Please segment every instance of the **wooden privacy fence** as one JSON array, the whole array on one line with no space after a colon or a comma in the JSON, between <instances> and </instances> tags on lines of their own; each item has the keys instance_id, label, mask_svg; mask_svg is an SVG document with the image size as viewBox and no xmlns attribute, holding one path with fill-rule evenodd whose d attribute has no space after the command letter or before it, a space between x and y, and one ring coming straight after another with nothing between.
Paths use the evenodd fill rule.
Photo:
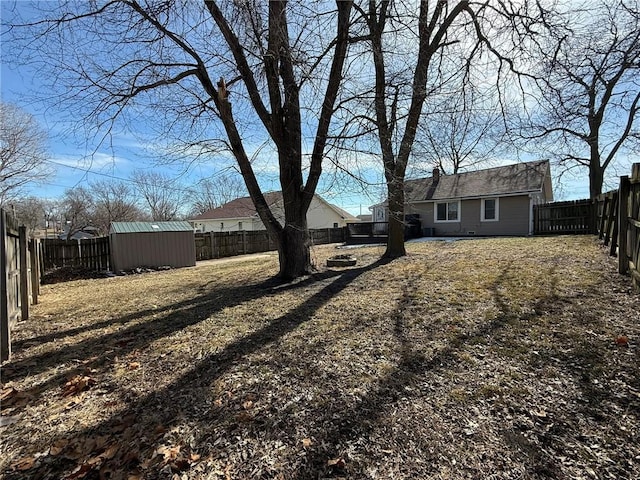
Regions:
<instances>
[{"instance_id":1,"label":"wooden privacy fence","mask_svg":"<svg viewBox=\"0 0 640 480\"><path fill-rule=\"evenodd\" d=\"M618 218L618 209L619 191L615 190L599 195L595 202L595 210L596 232L598 236L603 242L605 246L610 246L610 255L615 256L617 251L618 241L618 229L619 225Z\"/></svg>"},{"instance_id":2,"label":"wooden privacy fence","mask_svg":"<svg viewBox=\"0 0 640 480\"><path fill-rule=\"evenodd\" d=\"M0 209L0 357L3 361L9 358L11 353L11 328L20 320L28 320L30 304L36 304L38 300L40 277L38 257L39 241L34 239L29 240L25 226L18 227L16 220L3 209Z\"/></svg>"},{"instance_id":3,"label":"wooden privacy fence","mask_svg":"<svg viewBox=\"0 0 640 480\"><path fill-rule=\"evenodd\" d=\"M620 274L630 274L635 289L640 292L640 162L632 165L632 176L620 176L620 185L618 190L605 193L598 196L596 200L596 221L598 238L602 240L605 246L609 246L610 256L618 255L618 267Z\"/></svg>"},{"instance_id":4,"label":"wooden privacy fence","mask_svg":"<svg viewBox=\"0 0 640 480\"><path fill-rule=\"evenodd\" d=\"M48 270L59 267L81 267L92 270L101 271L110 270L110 250L109 237L105 236L93 238L74 240L46 239L42 239L42 256L41 260L43 270Z\"/></svg>"},{"instance_id":5,"label":"wooden privacy fence","mask_svg":"<svg viewBox=\"0 0 640 480\"><path fill-rule=\"evenodd\" d=\"M218 232L195 233L196 249L196 260L203 260L276 250L277 246L269 237L266 231L256 231ZM316 245L340 242L344 241L345 236L343 228L329 228L327 229L314 229L310 230L311 242Z\"/></svg>"},{"instance_id":6,"label":"wooden privacy fence","mask_svg":"<svg viewBox=\"0 0 640 480\"><path fill-rule=\"evenodd\" d=\"M640 163L635 163L632 168L632 172L631 176L621 176L618 200L618 249L619 271L622 274L630 274L635 289L640 292Z\"/></svg>"},{"instance_id":7,"label":"wooden privacy fence","mask_svg":"<svg viewBox=\"0 0 640 480\"><path fill-rule=\"evenodd\" d=\"M551 235L564 234L591 234L595 233L595 225L594 204L592 200L591 199L581 200L558 202L548 204L534 205L533 213L534 215L534 234L538 235L553 234Z\"/></svg>"}]
</instances>

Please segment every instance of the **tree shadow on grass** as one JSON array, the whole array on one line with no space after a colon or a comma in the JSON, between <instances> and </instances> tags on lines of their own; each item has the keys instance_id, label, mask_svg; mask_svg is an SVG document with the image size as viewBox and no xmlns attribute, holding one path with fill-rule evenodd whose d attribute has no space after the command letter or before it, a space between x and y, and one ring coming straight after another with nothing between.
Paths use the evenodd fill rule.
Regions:
<instances>
[{"instance_id":1,"label":"tree shadow on grass","mask_svg":"<svg viewBox=\"0 0 640 480\"><path fill-rule=\"evenodd\" d=\"M399 402L415 396L428 396L428 392L421 392L419 386L429 375L439 371L454 369L461 359L456 355L466 343L473 343L476 339L493 337L506 326L517 321L527 322L536 317L535 313L522 315L514 312L500 292L501 287L508 287L508 271L512 268L509 263L491 289L494 301L500 310L495 318L471 331L454 335L445 346L428 356L417 348L406 327L408 319L405 314L416 293L410 289L411 284L405 288L400 302L394 314L390 319L394 324L394 333L399 345L400 361L393 370L379 380L377 388L348 408L337 412L329 412L324 415L331 417L331 427L316 435L317 443L322 446L314 450L296 472L286 478L304 479L313 478L367 478L366 465L356 464L352 466L345 462L328 462L328 460L342 457L348 445L359 439L367 439L383 418L397 407ZM526 451L523 462L534 472L542 470L553 475L545 478L561 478L554 474L561 471L552 458L540 456L530 457ZM411 471L411 477L419 478L437 474L438 458L433 454L426 453L433 445L424 445L424 455L434 457L413 465L425 471ZM536 301L536 309L556 301L556 296L552 292L548 295ZM522 453L523 449L507 441L507 446ZM531 458L537 463L531 465ZM474 474L481 475L481 471Z\"/></svg>"},{"instance_id":2,"label":"tree shadow on grass","mask_svg":"<svg viewBox=\"0 0 640 480\"><path fill-rule=\"evenodd\" d=\"M54 456L50 456L24 473L8 471L6 478L53 478L76 468L96 474L100 470L100 475L117 473L116 477L129 469L135 469L141 461L140 452L153 453L159 445L153 429L160 424L164 432L178 421L180 411L197 411L210 401L205 392L198 396L181 397L180 405L175 404L176 392L192 391L202 383L210 384L247 356L276 341L309 320L317 310L350 285L356 278L389 262L383 259L363 267L340 271L328 271L293 285L282 287L295 289L317 281L331 281L302 304L261 328L229 344L221 351L207 356L175 381L158 391L147 394L135 401L124 412L119 412L98 425L50 438L52 446L64 442L66 446ZM168 335L204 319L224 307L249 301L267 294L264 283L246 289L239 295L227 298L218 290L214 296L203 296L183 304L179 310L142 325L134 325L119 332L84 342L50 359L40 358L50 367L61 361L67 361L94 349L107 348L123 339L132 339L122 347L127 352L146 347L152 340ZM116 449L101 457L108 445L104 445L102 451L94 450L78 457L77 446L90 444L97 435L105 438L114 435L120 435ZM101 359L88 362L91 369L108 367L109 361ZM57 375L47 382L47 388L60 384L61 376ZM43 371L47 366L39 365L38 371ZM269 283L270 289L277 285Z\"/></svg>"},{"instance_id":3,"label":"tree shadow on grass","mask_svg":"<svg viewBox=\"0 0 640 480\"><path fill-rule=\"evenodd\" d=\"M28 376L33 376L51 370L57 372L22 393L24 397L13 413L18 413L35 402L44 394L53 389L59 389L69 380L78 375L86 375L97 376L112 368L116 358L121 358L138 351L142 351L158 339L164 338L207 319L216 312L289 289L302 288L337 277L346 278L358 275L383 263L378 262L371 265L345 271L329 270L309 276L295 282L283 284L279 278L273 278L256 284L227 286L168 306L162 309L147 309L112 320L114 324L129 325L116 331L96 336L92 336L71 345L62 344L55 350L8 362L3 367L3 382L17 382Z\"/></svg>"},{"instance_id":4,"label":"tree shadow on grass","mask_svg":"<svg viewBox=\"0 0 640 480\"><path fill-rule=\"evenodd\" d=\"M75 468L86 468L87 478L96 478L99 472L113 478L126 478L126 473L145 471L147 478L159 478L162 464L174 472L189 469L189 455L225 456L225 451L216 451L215 437L205 446L207 439L198 431L211 430L211 422L222 426L225 434L234 438L239 451L248 439L242 438L243 425L251 424L254 432L286 427L295 436L296 418L287 420L288 411L271 411L272 420L255 417L242 410L231 410L216 406L211 385L253 354L270 345L276 345L279 340L311 319L316 312L363 273L378 267L380 263L363 268L347 271L334 278L327 276L329 283L303 303L262 328L235 341L222 350L208 356L175 381L158 391L146 395L132 402L130 407L95 426L73 431L73 445L90 443L95 438L119 436L115 451L109 449L110 444L81 456L75 455L71 445L56 456L42 457L40 464L22 474L18 472L8 473L6 478L54 478ZM394 410L403 399L420 396L428 399L429 392L416 389L431 373L455 369L461 361L457 353L466 344L473 344L477 338L495 339L505 333L504 327L535 322L542 310L557 308L562 300L555 291L555 271L548 292L536 300L525 314L514 311L504 293L518 269L508 265L490 289L498 312L495 317L478 325L475 329L451 337L448 343L431 354L427 354L417 346L408 328L406 312L416 294L409 280L394 314L388 319L394 326L393 333L397 341L400 360L394 368L377 380L376 388L354 401L329 404L322 408L315 406L309 414L324 418L323 429L314 432L314 447L306 451L301 451L283 478L297 479L342 477L367 478L363 462L327 464L327 460L340 457L349 443L366 440L388 413ZM530 478L564 478L557 458L553 457L553 449L544 452L526 438L523 443L515 432L505 427L503 451L510 451L525 467ZM171 455L170 444L165 432L179 427L187 415L196 437L190 445L182 444L182 456L172 463L166 460ZM257 474L238 477L227 471L234 478L272 478L286 470L282 465L277 465L263 477ZM433 474L439 460L435 455L431 465L422 465L423 472L411 472L415 478L418 473ZM224 478L225 472L221 471L202 478ZM64 437L52 437L52 445Z\"/></svg>"}]
</instances>

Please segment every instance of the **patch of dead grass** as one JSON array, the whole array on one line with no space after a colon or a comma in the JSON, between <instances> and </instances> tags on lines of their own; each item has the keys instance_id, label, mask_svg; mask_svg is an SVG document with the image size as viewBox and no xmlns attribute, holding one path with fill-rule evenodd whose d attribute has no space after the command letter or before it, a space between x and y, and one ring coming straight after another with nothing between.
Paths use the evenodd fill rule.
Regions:
<instances>
[{"instance_id":1,"label":"patch of dead grass","mask_svg":"<svg viewBox=\"0 0 640 480\"><path fill-rule=\"evenodd\" d=\"M3 428L1 470L7 478L172 478L444 478L590 478L632 478L640 475L639 421L640 397L638 296L631 294L627 279L615 274L615 264L590 237L514 238L407 244L409 255L389 263L379 262L380 246L349 250L359 259L356 268L328 269L322 266L336 252L332 246L314 247L313 257L319 267L316 275L280 289L269 278L278 268L275 254L236 261L204 262L193 268L108 279L84 280L46 286L32 319L14 332L15 355L3 368L3 416L13 421ZM615 337L624 334L630 339L628 348L615 345ZM84 386L70 394L69 385Z\"/></svg>"}]
</instances>

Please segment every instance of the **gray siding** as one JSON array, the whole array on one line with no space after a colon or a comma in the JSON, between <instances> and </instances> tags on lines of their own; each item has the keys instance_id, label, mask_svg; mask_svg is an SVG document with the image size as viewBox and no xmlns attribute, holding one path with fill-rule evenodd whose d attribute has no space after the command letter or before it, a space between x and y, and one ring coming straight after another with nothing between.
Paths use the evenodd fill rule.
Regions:
<instances>
[{"instance_id":1,"label":"gray siding","mask_svg":"<svg viewBox=\"0 0 640 480\"><path fill-rule=\"evenodd\" d=\"M110 234L112 267L114 271L129 270L138 267L153 267L170 266L174 268L194 266L196 262L194 231L183 231L181 232L162 232L114 233Z\"/></svg>"},{"instance_id":2,"label":"gray siding","mask_svg":"<svg viewBox=\"0 0 640 480\"><path fill-rule=\"evenodd\" d=\"M435 236L457 236L476 235L483 236L506 235L528 235L530 226L530 203L528 195L499 198L499 221L489 222L481 220L481 199L461 200L460 205L460 222L434 222L434 202L414 204L407 207L406 214L413 213L420 214L422 228L435 228Z\"/></svg>"}]
</instances>

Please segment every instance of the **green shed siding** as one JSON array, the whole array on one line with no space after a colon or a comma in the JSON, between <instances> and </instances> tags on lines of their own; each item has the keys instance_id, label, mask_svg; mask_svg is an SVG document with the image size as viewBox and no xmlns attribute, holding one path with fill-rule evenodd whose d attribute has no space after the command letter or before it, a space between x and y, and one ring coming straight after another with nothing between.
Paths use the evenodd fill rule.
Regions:
<instances>
[{"instance_id":1,"label":"green shed siding","mask_svg":"<svg viewBox=\"0 0 640 480\"><path fill-rule=\"evenodd\" d=\"M193 227L187 222L114 222L111 227L110 234L112 269L116 271L125 271L140 267L156 267L169 266L173 268L192 266L196 264L195 241ZM152 227L156 224L158 228Z\"/></svg>"}]
</instances>

